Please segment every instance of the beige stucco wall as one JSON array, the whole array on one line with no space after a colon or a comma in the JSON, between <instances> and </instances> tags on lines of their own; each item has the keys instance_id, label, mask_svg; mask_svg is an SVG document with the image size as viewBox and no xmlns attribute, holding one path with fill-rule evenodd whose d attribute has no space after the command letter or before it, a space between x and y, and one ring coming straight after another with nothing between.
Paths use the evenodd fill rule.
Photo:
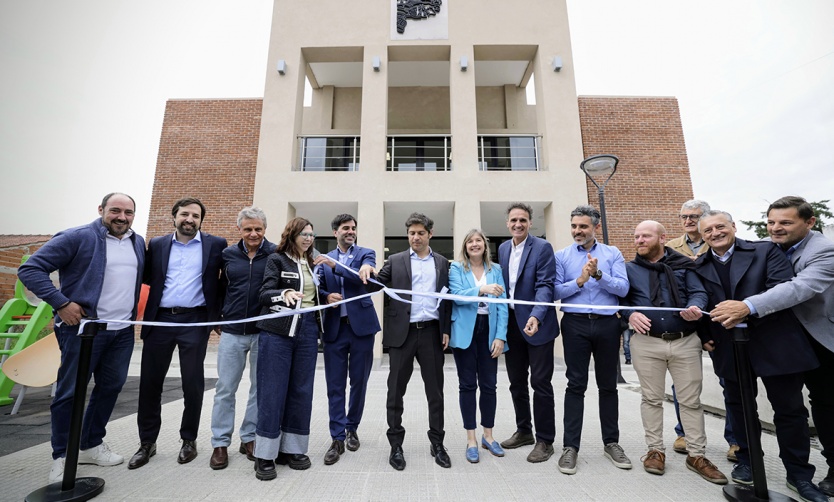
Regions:
<instances>
[{"instance_id":1,"label":"beige stucco wall","mask_svg":"<svg viewBox=\"0 0 834 502\"><path fill-rule=\"evenodd\" d=\"M266 77L254 202L268 213L271 221L284 222L300 203L331 204L335 201L358 202L362 245L376 249L381 257L384 243L384 203L453 201L455 249L466 230L482 224L481 203L506 203L517 199L546 205L543 232L557 249L571 242L563 218L577 204L587 202L585 179L578 167L583 156L565 0L534 0L511 3L495 0L448 0L442 3L448 14L448 40L391 41L390 18L395 1L375 1L360 8L346 8L344 2L333 0L310 2L275 0L268 60L265 67ZM523 88L475 88L475 71L461 72L457 61L464 55L476 66L474 46L537 46L531 65L535 74L536 108L526 106ZM453 136L453 172L386 172L385 159L387 134L406 131L448 131ZM317 89L313 108L303 109L303 93L306 63L302 54L303 47L363 47L362 88ZM477 134L501 132L510 122L511 132L535 133L542 137L540 172L480 172L477 163ZM297 135L326 132L329 119L332 132L361 133L361 168L355 172L297 172ZM449 47L449 88L389 87L386 72L391 47L424 45ZM549 65L555 54L564 60L561 72L553 72ZM283 225L270 225L268 238L277 240ZM280 76L275 69L279 58L286 61L286 73ZM382 60L380 71L372 71L371 62L376 55Z\"/></svg>"}]
</instances>

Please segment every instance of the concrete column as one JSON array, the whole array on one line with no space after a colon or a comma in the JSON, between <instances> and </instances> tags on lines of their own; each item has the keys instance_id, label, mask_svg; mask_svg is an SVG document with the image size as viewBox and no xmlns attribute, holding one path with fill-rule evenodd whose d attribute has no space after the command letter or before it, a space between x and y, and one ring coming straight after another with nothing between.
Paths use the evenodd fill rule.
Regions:
<instances>
[{"instance_id":1,"label":"concrete column","mask_svg":"<svg viewBox=\"0 0 834 502\"><path fill-rule=\"evenodd\" d=\"M469 172L476 173L478 169L477 130L477 117L475 83L475 66L473 49L472 45L460 45L452 45L450 60L450 116L452 140L452 159L453 169L457 172ZM466 56L468 63L468 68L466 72L461 71L460 58Z\"/></svg>"},{"instance_id":2,"label":"concrete column","mask_svg":"<svg viewBox=\"0 0 834 502\"><path fill-rule=\"evenodd\" d=\"M481 228L481 217L480 204L477 199L467 197L456 202L454 208L454 217L453 228L455 259L457 259L459 250L463 247L463 239L468 231L473 228Z\"/></svg>"},{"instance_id":3,"label":"concrete column","mask_svg":"<svg viewBox=\"0 0 834 502\"><path fill-rule=\"evenodd\" d=\"M386 158L388 95L388 72L387 49L385 45L369 45L364 47L361 117L361 151L360 170L364 173L372 173L376 174L385 172ZM381 67L379 72L374 71L372 67L372 61L374 57L379 57L381 61Z\"/></svg>"},{"instance_id":4,"label":"concrete column","mask_svg":"<svg viewBox=\"0 0 834 502\"><path fill-rule=\"evenodd\" d=\"M320 111L319 122L320 127L324 130L329 130L333 128L333 115L334 93L334 86L328 85L321 88L320 93L320 97L321 101L319 111Z\"/></svg>"}]
</instances>

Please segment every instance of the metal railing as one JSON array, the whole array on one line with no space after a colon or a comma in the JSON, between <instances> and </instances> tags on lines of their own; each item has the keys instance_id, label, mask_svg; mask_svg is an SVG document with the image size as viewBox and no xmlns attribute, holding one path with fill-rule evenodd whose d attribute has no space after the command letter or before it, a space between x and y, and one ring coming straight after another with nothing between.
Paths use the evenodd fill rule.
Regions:
<instances>
[{"instance_id":1,"label":"metal railing","mask_svg":"<svg viewBox=\"0 0 834 502\"><path fill-rule=\"evenodd\" d=\"M386 167L387 171L451 171L451 135L390 135L387 140Z\"/></svg>"},{"instance_id":2,"label":"metal railing","mask_svg":"<svg viewBox=\"0 0 834 502\"><path fill-rule=\"evenodd\" d=\"M301 171L358 171L360 163L360 136L336 136L299 136L299 162Z\"/></svg>"},{"instance_id":3,"label":"metal railing","mask_svg":"<svg viewBox=\"0 0 834 502\"><path fill-rule=\"evenodd\" d=\"M540 136L520 135L478 135L478 154L479 170L484 171L539 171L539 160Z\"/></svg>"}]
</instances>

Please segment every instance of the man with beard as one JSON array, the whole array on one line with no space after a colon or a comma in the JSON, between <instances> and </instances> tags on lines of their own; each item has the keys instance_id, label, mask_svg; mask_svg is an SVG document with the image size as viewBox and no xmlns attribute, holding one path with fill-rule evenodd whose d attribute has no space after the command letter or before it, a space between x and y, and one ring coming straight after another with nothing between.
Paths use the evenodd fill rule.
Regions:
<instances>
[{"instance_id":1,"label":"man with beard","mask_svg":"<svg viewBox=\"0 0 834 502\"><path fill-rule=\"evenodd\" d=\"M325 374L329 407L331 445L324 456L324 464L331 465L338 461L345 450L357 451L360 446L357 430L363 414L368 380L373 363L374 334L381 329L371 297L342 304L326 311L323 336ZM364 285L376 265L375 251L356 245L357 221L351 214L339 214L332 220L331 225L338 247L326 255L332 260L323 261L318 270L322 303L332 303L366 294ZM350 375L350 398L345 414L347 376ZM358 271L358 275L337 265L336 261L350 268Z\"/></svg>"},{"instance_id":2,"label":"man with beard","mask_svg":"<svg viewBox=\"0 0 834 502\"><path fill-rule=\"evenodd\" d=\"M767 391L767 397L772 406L780 457L787 473L787 486L798 493L803 500L818 502L828 498L811 482L816 468L809 463L810 447L809 430L802 392L806 372L818 367L819 363L801 325L790 309L774 310L772 301L756 301L758 314L747 319L750 338L747 344L753 377L760 377ZM710 299L707 311L726 300L739 300L766 292L794 278L791 265L781 250L767 242L751 242L736 238L736 228L731 216L723 211L708 211L699 222L701 232L712 250L697 260L696 271L703 281ZM713 351L714 372L725 380L727 405L731 412L734 430L744 430L740 385L737 379L729 320L716 316L702 329L701 336L707 350ZM731 477L736 483L753 484L746 436L762 432L758 429L739 436L738 463L734 466ZM753 394L759 389L754 383Z\"/></svg>"},{"instance_id":3,"label":"man with beard","mask_svg":"<svg viewBox=\"0 0 834 502\"><path fill-rule=\"evenodd\" d=\"M223 297L223 289L220 279L222 252L227 246L227 240L199 231L207 209L197 198L182 198L173 205L172 214L175 233L154 238L149 243L143 281L150 285L144 320L174 323L190 323L219 321ZM164 382L175 348L178 349L184 400L184 408L180 429L182 444L177 461L182 464L190 462L197 456L196 441L199 426L204 390L204 363L210 327L165 327L143 326L141 333L143 344L137 421L141 446L129 461L128 469L135 469L145 465L156 452L156 442L161 426L161 396Z\"/></svg>"},{"instance_id":4,"label":"man with beard","mask_svg":"<svg viewBox=\"0 0 834 502\"><path fill-rule=\"evenodd\" d=\"M727 478L705 457L706 439L703 409L700 400L702 385L702 347L696 332L696 321L701 318L701 311L708 301L707 294L695 271L695 264L691 259L664 246L666 241L666 229L657 221L644 221L635 228L634 237L637 257L626 265L630 289L622 304L636 307L620 311L636 332L631 341L632 358L642 391L641 413L647 445L649 450L643 460L644 470L660 476L665 473L665 448L663 440L663 404L665 393L666 371L670 373L677 392L683 426L687 433L687 450L686 467L714 484L727 484ZM640 310L640 306L662 307L674 310Z\"/></svg>"},{"instance_id":5,"label":"man with beard","mask_svg":"<svg viewBox=\"0 0 834 502\"><path fill-rule=\"evenodd\" d=\"M136 205L130 196L120 193L110 193L104 197L98 209L100 218L87 225L59 232L27 261L19 267L18 276L22 283L55 310L55 332L61 352L61 364L58 372L57 386L51 407L53 462L49 477L50 483L62 480L69 433L70 418L80 353L81 339L77 336L79 323L83 317L96 317L113 321L102 327L95 338L88 376L95 375L95 383L84 418L78 463L111 466L121 464L124 457L111 451L103 439L106 434L105 428L126 378L134 343L133 326L119 321L135 320L145 256L145 243L143 238L131 230ZM59 272L60 288L56 288L49 276L55 269Z\"/></svg>"},{"instance_id":6,"label":"man with beard","mask_svg":"<svg viewBox=\"0 0 834 502\"><path fill-rule=\"evenodd\" d=\"M605 456L618 468L631 470L632 464L619 443L617 377L620 334L620 320L617 316L617 308L603 310L586 307L571 307L571 304L609 306L619 305L619 300L628 293L629 287L623 256L617 248L598 242L594 234L600 227L600 213L594 207L579 206L571 212L570 228L574 243L556 253L556 275L554 299L561 300L563 316L561 326L568 383L565 391L563 451L558 463L560 473L575 474L583 424L585 393L587 389L590 359L593 354L596 381L599 393L599 416Z\"/></svg>"}]
</instances>

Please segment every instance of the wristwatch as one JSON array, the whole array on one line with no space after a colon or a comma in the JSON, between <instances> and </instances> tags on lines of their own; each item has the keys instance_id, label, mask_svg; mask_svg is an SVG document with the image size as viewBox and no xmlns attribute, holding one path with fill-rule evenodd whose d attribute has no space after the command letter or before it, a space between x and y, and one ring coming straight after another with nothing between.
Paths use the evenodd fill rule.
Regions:
<instances>
[{"instance_id":1,"label":"wristwatch","mask_svg":"<svg viewBox=\"0 0 834 502\"><path fill-rule=\"evenodd\" d=\"M599 280L601 279L603 275L602 271L598 269L594 275L592 275L593 278L597 280Z\"/></svg>"}]
</instances>

